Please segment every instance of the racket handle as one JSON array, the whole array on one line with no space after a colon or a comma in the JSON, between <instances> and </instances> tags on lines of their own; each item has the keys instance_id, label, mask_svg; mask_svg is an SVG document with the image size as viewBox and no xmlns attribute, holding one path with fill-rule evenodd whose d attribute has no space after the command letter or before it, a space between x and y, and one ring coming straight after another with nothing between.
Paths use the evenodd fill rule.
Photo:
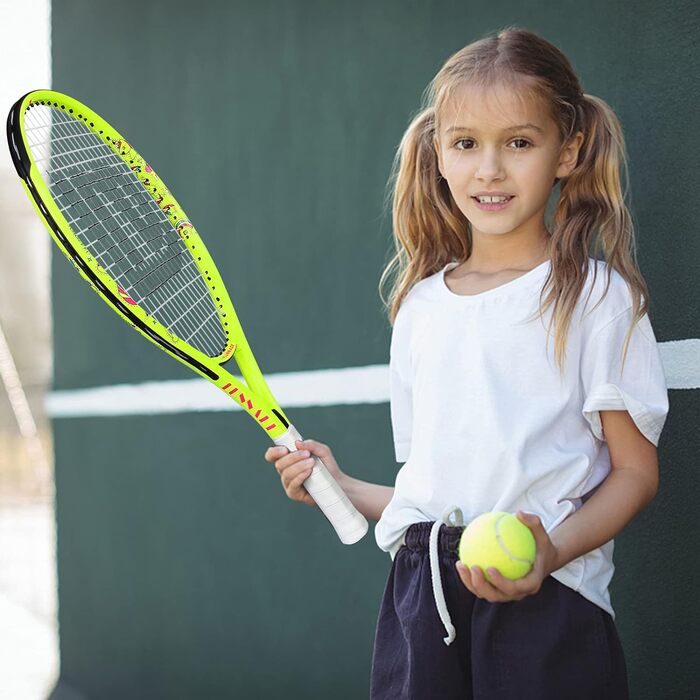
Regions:
<instances>
[{"instance_id":1,"label":"racket handle","mask_svg":"<svg viewBox=\"0 0 700 700\"><path fill-rule=\"evenodd\" d=\"M335 529L342 543L347 544L353 544L359 541L368 531L368 523L364 516L356 509L348 497L320 459L315 457L312 474L302 483L306 489ZM287 431L282 435L274 439L275 444L287 447L290 452L297 451L295 441L303 439L294 426L290 425Z\"/></svg>"}]
</instances>

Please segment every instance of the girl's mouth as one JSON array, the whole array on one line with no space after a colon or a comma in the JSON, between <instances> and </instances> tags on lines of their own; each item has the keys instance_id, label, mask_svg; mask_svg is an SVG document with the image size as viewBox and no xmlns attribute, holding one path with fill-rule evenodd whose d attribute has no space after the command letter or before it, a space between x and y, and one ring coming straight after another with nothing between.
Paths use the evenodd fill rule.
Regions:
<instances>
[{"instance_id":1,"label":"girl's mouth","mask_svg":"<svg viewBox=\"0 0 700 700\"><path fill-rule=\"evenodd\" d=\"M476 205L480 210L487 211L499 211L504 209L507 207L514 197L511 197L504 202L492 203L483 203L479 201L477 197L472 197Z\"/></svg>"}]
</instances>

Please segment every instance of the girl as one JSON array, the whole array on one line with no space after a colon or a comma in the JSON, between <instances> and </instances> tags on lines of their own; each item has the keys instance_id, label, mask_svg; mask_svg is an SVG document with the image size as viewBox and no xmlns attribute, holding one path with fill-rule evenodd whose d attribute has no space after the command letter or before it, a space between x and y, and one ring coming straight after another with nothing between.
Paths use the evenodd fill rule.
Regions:
<instances>
[{"instance_id":1,"label":"girl","mask_svg":"<svg viewBox=\"0 0 700 700\"><path fill-rule=\"evenodd\" d=\"M264 458L274 463L289 498L313 505L303 486L313 454L324 461L360 512L376 523L377 546L391 554L392 565L378 617L371 676L371 699L627 699L626 665L607 588L613 575L613 539L655 496L658 483L657 445L668 411L667 387L647 308L648 289L635 261L634 228L620 188L619 169L626 157L620 122L604 100L584 93L568 60L555 46L530 31L509 27L461 49L446 62L430 84L424 107L411 123L400 144L393 174L393 226L397 252L382 276L380 290L391 269L397 271L387 304L393 328L390 351L390 404L396 460L403 463L393 488L363 482L341 472L329 447L313 440L298 441L296 453L279 446L268 449ZM481 512L512 511L535 533L538 554L530 574L513 582L490 570L491 583L478 566L472 572L457 562L457 547L463 527ZM544 223L549 196L559 184L552 225Z\"/></svg>"}]
</instances>

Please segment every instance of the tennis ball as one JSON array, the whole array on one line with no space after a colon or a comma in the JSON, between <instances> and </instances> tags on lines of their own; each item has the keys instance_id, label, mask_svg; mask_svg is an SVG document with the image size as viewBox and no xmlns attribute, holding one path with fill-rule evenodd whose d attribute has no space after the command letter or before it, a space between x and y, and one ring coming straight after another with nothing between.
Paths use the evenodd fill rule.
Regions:
<instances>
[{"instance_id":1,"label":"tennis ball","mask_svg":"<svg viewBox=\"0 0 700 700\"><path fill-rule=\"evenodd\" d=\"M506 578L513 580L523 577L531 570L536 554L536 544L533 532L512 513L496 511L484 513L472 520L462 533L459 545L459 558L467 567L478 566L482 569L487 580L493 582L486 571L490 568L495 568Z\"/></svg>"}]
</instances>

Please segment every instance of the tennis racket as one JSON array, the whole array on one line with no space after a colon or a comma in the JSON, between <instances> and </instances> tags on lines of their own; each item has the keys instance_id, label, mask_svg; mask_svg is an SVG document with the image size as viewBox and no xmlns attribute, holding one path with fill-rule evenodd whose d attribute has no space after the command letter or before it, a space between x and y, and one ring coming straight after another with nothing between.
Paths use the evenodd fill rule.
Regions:
<instances>
[{"instance_id":1,"label":"tennis racket","mask_svg":"<svg viewBox=\"0 0 700 700\"><path fill-rule=\"evenodd\" d=\"M218 270L190 220L154 170L116 130L87 106L67 95L46 89L28 93L15 103L8 116L7 131L12 160L28 196L59 248L73 263L80 274L115 312L152 342L202 376L242 407L274 442L294 452L301 437L273 396L255 360ZM304 485L345 544L357 543L367 531L368 524L318 457ZM223 365L234 358L244 379L231 374Z\"/></svg>"}]
</instances>

